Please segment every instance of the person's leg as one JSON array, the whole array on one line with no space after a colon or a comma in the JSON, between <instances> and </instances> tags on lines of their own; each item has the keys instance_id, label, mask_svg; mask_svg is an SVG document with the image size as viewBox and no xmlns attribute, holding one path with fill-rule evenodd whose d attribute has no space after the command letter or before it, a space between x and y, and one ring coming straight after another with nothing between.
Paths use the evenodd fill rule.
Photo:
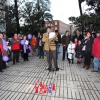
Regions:
<instances>
[{"instance_id":1,"label":"person's leg","mask_svg":"<svg viewBox=\"0 0 100 100\"><path fill-rule=\"evenodd\" d=\"M44 54L43 47L41 47L41 54L42 58L44 58Z\"/></svg>"},{"instance_id":2,"label":"person's leg","mask_svg":"<svg viewBox=\"0 0 100 100\"><path fill-rule=\"evenodd\" d=\"M85 69L89 69L90 68L91 60L91 51L88 51L87 54L87 68Z\"/></svg>"},{"instance_id":3,"label":"person's leg","mask_svg":"<svg viewBox=\"0 0 100 100\"><path fill-rule=\"evenodd\" d=\"M84 53L84 65L83 67L84 69L87 65L87 55L88 54Z\"/></svg>"},{"instance_id":4,"label":"person's leg","mask_svg":"<svg viewBox=\"0 0 100 100\"><path fill-rule=\"evenodd\" d=\"M29 61L28 57L28 53L26 53L26 60Z\"/></svg>"},{"instance_id":5,"label":"person's leg","mask_svg":"<svg viewBox=\"0 0 100 100\"><path fill-rule=\"evenodd\" d=\"M56 56L58 60L58 57L59 47L60 46L56 45Z\"/></svg>"},{"instance_id":6,"label":"person's leg","mask_svg":"<svg viewBox=\"0 0 100 100\"><path fill-rule=\"evenodd\" d=\"M44 50L43 52L44 56L44 60L46 60L46 51Z\"/></svg>"},{"instance_id":7,"label":"person's leg","mask_svg":"<svg viewBox=\"0 0 100 100\"><path fill-rule=\"evenodd\" d=\"M16 50L16 62L19 62L19 50Z\"/></svg>"},{"instance_id":8,"label":"person's leg","mask_svg":"<svg viewBox=\"0 0 100 100\"><path fill-rule=\"evenodd\" d=\"M63 47L63 56L62 60L65 60L65 47Z\"/></svg>"},{"instance_id":9,"label":"person's leg","mask_svg":"<svg viewBox=\"0 0 100 100\"><path fill-rule=\"evenodd\" d=\"M16 50L13 50L13 64L15 64L16 52Z\"/></svg>"},{"instance_id":10,"label":"person's leg","mask_svg":"<svg viewBox=\"0 0 100 100\"><path fill-rule=\"evenodd\" d=\"M99 58L94 57L93 64L94 62L94 70L97 71L98 71L99 65Z\"/></svg>"},{"instance_id":11,"label":"person's leg","mask_svg":"<svg viewBox=\"0 0 100 100\"><path fill-rule=\"evenodd\" d=\"M74 54L72 52L72 65L74 62Z\"/></svg>"},{"instance_id":12,"label":"person's leg","mask_svg":"<svg viewBox=\"0 0 100 100\"><path fill-rule=\"evenodd\" d=\"M39 50L40 54L39 52L39 58L41 58L42 51L41 50L41 46L39 46Z\"/></svg>"},{"instance_id":13,"label":"person's leg","mask_svg":"<svg viewBox=\"0 0 100 100\"><path fill-rule=\"evenodd\" d=\"M52 51L46 51L47 59L47 60L49 67L48 69L51 69L52 67L51 59L50 52Z\"/></svg>"},{"instance_id":14,"label":"person's leg","mask_svg":"<svg viewBox=\"0 0 100 100\"><path fill-rule=\"evenodd\" d=\"M25 56L26 56L24 52L23 54L23 58L25 62L26 60Z\"/></svg>"},{"instance_id":15,"label":"person's leg","mask_svg":"<svg viewBox=\"0 0 100 100\"><path fill-rule=\"evenodd\" d=\"M0 72L2 72L2 53L0 51Z\"/></svg>"},{"instance_id":16,"label":"person's leg","mask_svg":"<svg viewBox=\"0 0 100 100\"><path fill-rule=\"evenodd\" d=\"M54 65L56 69L58 69L58 65L56 55L56 50L52 50L51 52L53 56Z\"/></svg>"}]
</instances>

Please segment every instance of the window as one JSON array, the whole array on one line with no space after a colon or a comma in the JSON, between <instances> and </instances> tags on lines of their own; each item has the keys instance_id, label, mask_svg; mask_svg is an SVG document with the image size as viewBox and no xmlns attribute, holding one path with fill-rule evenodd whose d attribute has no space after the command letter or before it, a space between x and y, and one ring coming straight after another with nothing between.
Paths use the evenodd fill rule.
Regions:
<instances>
[{"instance_id":1,"label":"window","mask_svg":"<svg viewBox=\"0 0 100 100\"><path fill-rule=\"evenodd\" d=\"M55 22L55 25L57 25L57 22Z\"/></svg>"}]
</instances>

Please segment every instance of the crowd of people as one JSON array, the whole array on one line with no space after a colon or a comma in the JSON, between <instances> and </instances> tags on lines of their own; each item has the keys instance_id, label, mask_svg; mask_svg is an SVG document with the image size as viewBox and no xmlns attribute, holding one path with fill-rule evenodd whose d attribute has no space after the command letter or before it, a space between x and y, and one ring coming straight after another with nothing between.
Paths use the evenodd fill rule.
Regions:
<instances>
[{"instance_id":1,"label":"crowd of people","mask_svg":"<svg viewBox=\"0 0 100 100\"><path fill-rule=\"evenodd\" d=\"M95 38L94 38L92 33L89 31L84 32L84 33L82 36L79 31L80 30L77 30L75 35L72 36L68 30L65 33L61 38L61 36L58 31L59 30L55 30L55 35L53 38L49 38L49 34L51 31L51 27L47 27L47 29L46 33L42 34L41 35L39 31L37 36L33 35L31 39L28 39L27 35L19 34L17 34L15 33L13 38L11 40L6 37L6 35L0 32L0 72L3 72L3 69L6 69L8 66L9 68L8 63L10 60L13 61L13 65L20 62L19 59L19 52L24 61L29 61L28 56L29 58L29 52L31 52L33 54L31 55L38 56L40 60L41 58L45 60L47 59L48 65L47 71L48 70L50 71L52 68L52 60L53 58L55 69L57 72L59 69L57 61L58 57L59 51L60 46L62 45L62 50L63 48L62 55L62 61L65 61L66 57L67 59L69 64L74 63L75 63L75 59L77 59L77 64L82 64L82 61L84 61L83 64L83 68L86 68L87 71L90 67L91 63L91 59L93 59L94 67L93 65L94 69L91 71L94 72L98 72L100 59L100 32L98 31ZM4 56L4 55L9 57L9 61L3 61L2 57ZM24 41L24 44L20 43L23 41Z\"/></svg>"}]
</instances>

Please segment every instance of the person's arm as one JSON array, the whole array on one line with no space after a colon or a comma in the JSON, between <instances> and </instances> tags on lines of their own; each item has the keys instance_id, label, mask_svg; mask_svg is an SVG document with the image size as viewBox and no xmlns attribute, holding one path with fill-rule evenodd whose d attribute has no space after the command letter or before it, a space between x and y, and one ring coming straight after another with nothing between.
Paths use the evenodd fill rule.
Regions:
<instances>
[{"instance_id":1,"label":"person's arm","mask_svg":"<svg viewBox=\"0 0 100 100\"><path fill-rule=\"evenodd\" d=\"M4 50L1 42L0 44L0 49L2 53L3 56L4 54Z\"/></svg>"},{"instance_id":2,"label":"person's arm","mask_svg":"<svg viewBox=\"0 0 100 100\"><path fill-rule=\"evenodd\" d=\"M12 40L12 44L16 44L14 43L19 44L20 44L20 40L17 40L17 41L13 39Z\"/></svg>"},{"instance_id":3,"label":"person's arm","mask_svg":"<svg viewBox=\"0 0 100 100\"><path fill-rule=\"evenodd\" d=\"M62 41L62 45L66 45L64 43L64 35L61 40Z\"/></svg>"},{"instance_id":4,"label":"person's arm","mask_svg":"<svg viewBox=\"0 0 100 100\"><path fill-rule=\"evenodd\" d=\"M42 41L45 42L46 42L46 39L47 37L45 32L43 35Z\"/></svg>"}]
</instances>

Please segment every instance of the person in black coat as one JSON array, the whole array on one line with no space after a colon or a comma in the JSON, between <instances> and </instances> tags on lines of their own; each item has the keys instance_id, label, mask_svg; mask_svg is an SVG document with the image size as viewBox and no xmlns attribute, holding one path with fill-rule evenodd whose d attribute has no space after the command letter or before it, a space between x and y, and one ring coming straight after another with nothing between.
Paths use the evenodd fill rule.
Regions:
<instances>
[{"instance_id":1,"label":"person in black coat","mask_svg":"<svg viewBox=\"0 0 100 100\"><path fill-rule=\"evenodd\" d=\"M77 58L77 62L79 65L82 61L83 56L82 51L82 45L80 40L79 39L78 44L75 51L76 52L75 57Z\"/></svg>"},{"instance_id":2,"label":"person in black coat","mask_svg":"<svg viewBox=\"0 0 100 100\"><path fill-rule=\"evenodd\" d=\"M74 41L76 37L78 41L83 39L84 38L83 35L80 34L79 30L76 30L76 34L74 35L72 39L74 43Z\"/></svg>"},{"instance_id":3,"label":"person in black coat","mask_svg":"<svg viewBox=\"0 0 100 100\"><path fill-rule=\"evenodd\" d=\"M88 31L84 40L83 41L82 46L82 50L84 53L84 64L83 68L85 68L86 66L87 71L90 67L91 61L92 47L92 45L94 40L92 36L92 33Z\"/></svg>"},{"instance_id":4,"label":"person in black coat","mask_svg":"<svg viewBox=\"0 0 100 100\"><path fill-rule=\"evenodd\" d=\"M40 59L42 55L42 58L44 58L44 54L43 47L42 36L40 35L38 39L38 44L39 50L40 52L39 57Z\"/></svg>"}]
</instances>

